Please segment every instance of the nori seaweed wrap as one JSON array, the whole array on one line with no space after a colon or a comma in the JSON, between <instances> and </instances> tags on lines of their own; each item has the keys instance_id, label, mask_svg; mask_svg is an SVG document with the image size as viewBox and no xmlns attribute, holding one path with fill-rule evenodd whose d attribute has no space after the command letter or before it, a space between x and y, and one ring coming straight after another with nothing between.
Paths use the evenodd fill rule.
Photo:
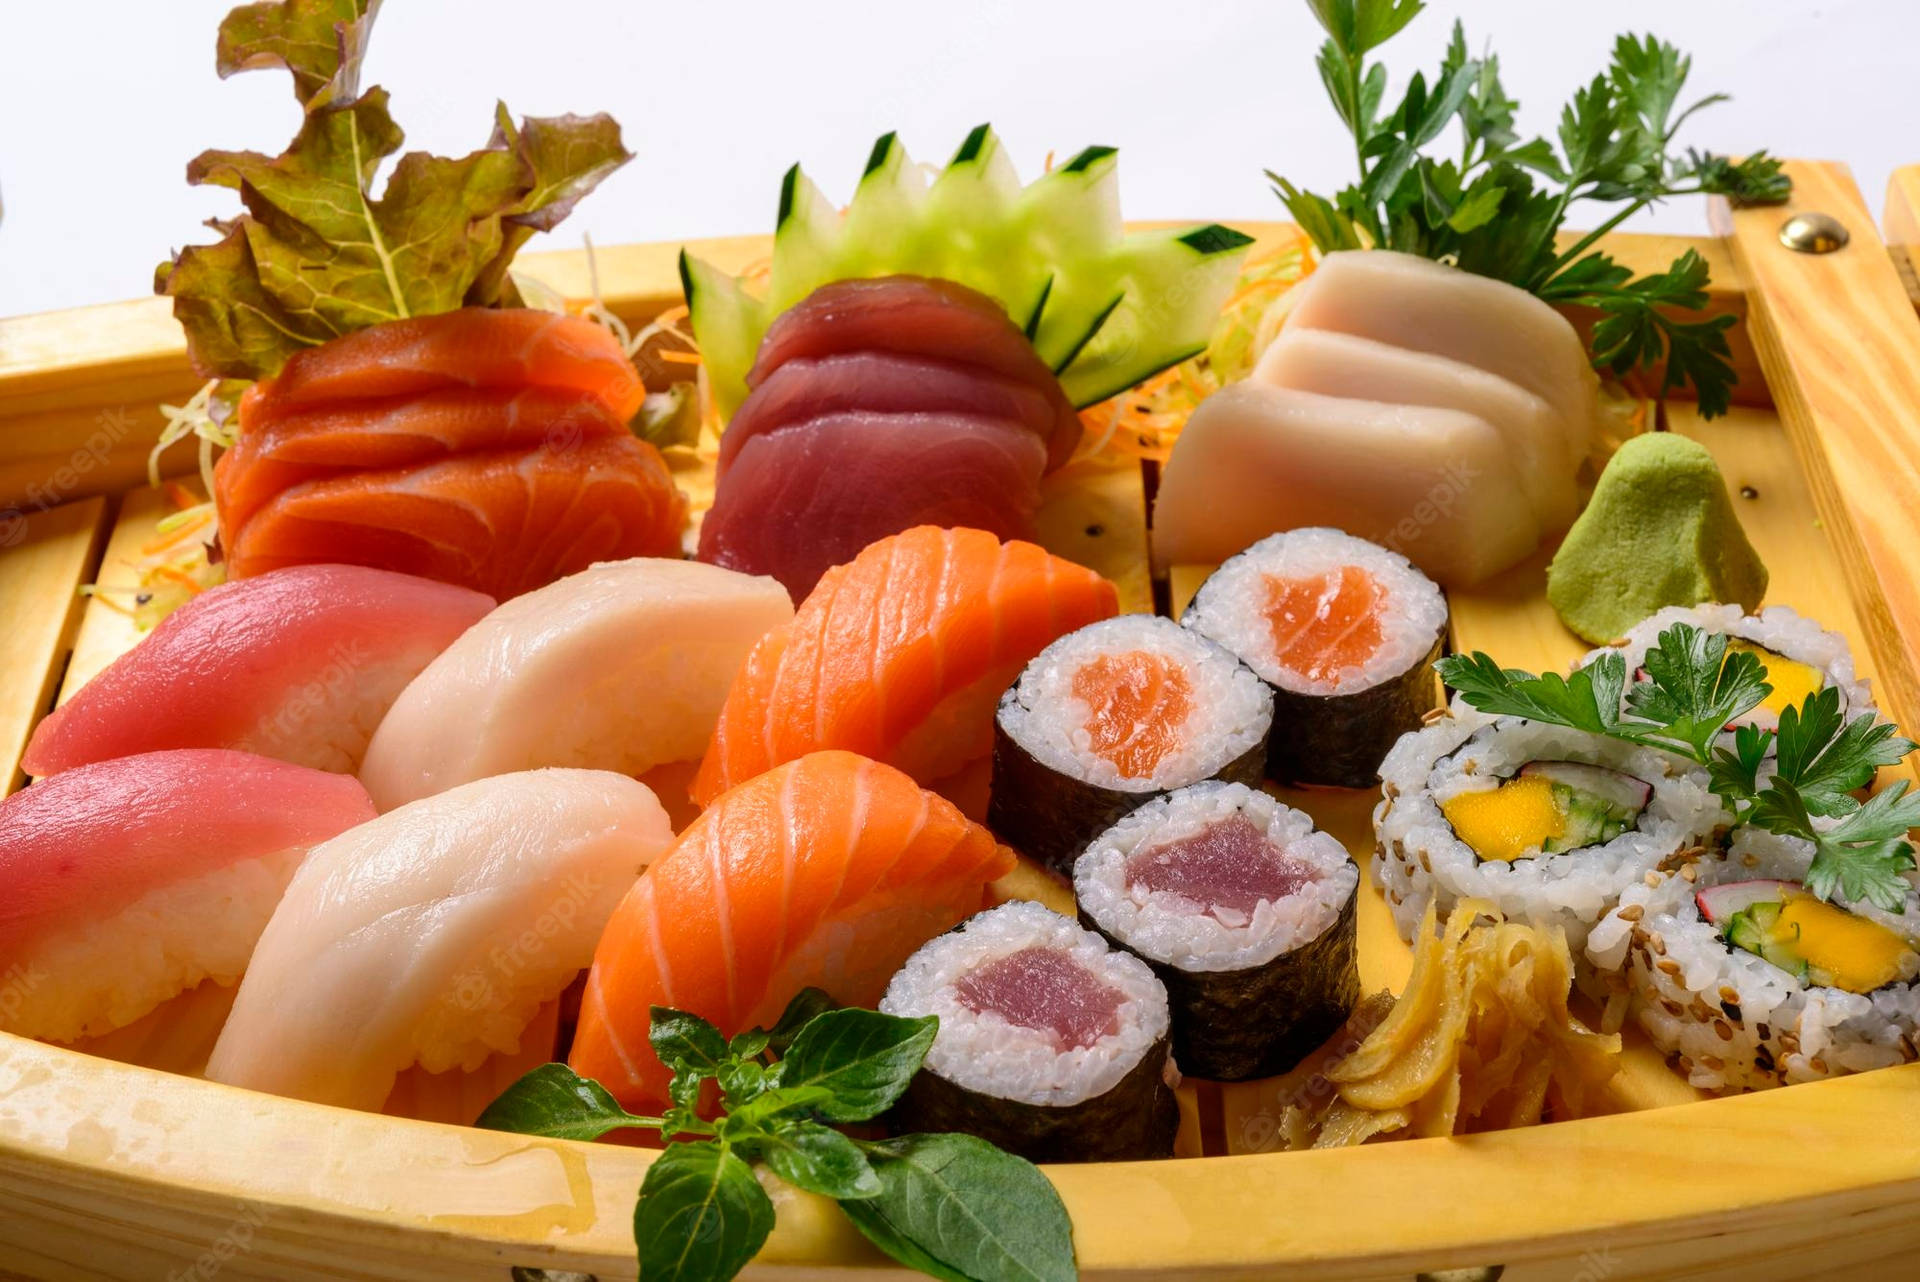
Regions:
<instances>
[{"instance_id":1,"label":"nori seaweed wrap","mask_svg":"<svg viewBox=\"0 0 1920 1282\"><path fill-rule=\"evenodd\" d=\"M1074 883L1083 921L1117 946L1145 960L1168 991L1176 1059L1186 1075L1230 1082L1286 1072L1339 1028L1360 996L1354 939L1358 870L1339 841L1314 829L1311 818L1263 793L1235 784L1208 783L1170 793L1135 812L1094 841L1076 863Z\"/></svg>"},{"instance_id":2,"label":"nori seaweed wrap","mask_svg":"<svg viewBox=\"0 0 1920 1282\"><path fill-rule=\"evenodd\" d=\"M1111 949L1098 935L1034 902L1014 901L984 912L920 948L893 979L879 1009L900 1017L939 1016L939 1032L920 1072L888 1120L904 1131L964 1131L1036 1162L1114 1161L1169 1157L1178 1126L1166 991L1139 958Z\"/></svg>"},{"instance_id":3,"label":"nori seaweed wrap","mask_svg":"<svg viewBox=\"0 0 1920 1282\"><path fill-rule=\"evenodd\" d=\"M1002 699L997 713L988 824L1002 840L1066 880L1075 857L1092 838L1137 806L1169 790L1214 778L1257 784L1263 776L1273 715L1273 696L1261 679L1221 646L1162 617L1132 614L1100 622L1060 638L1037 655Z\"/></svg>"},{"instance_id":4,"label":"nori seaweed wrap","mask_svg":"<svg viewBox=\"0 0 1920 1282\"><path fill-rule=\"evenodd\" d=\"M1221 566L1201 587L1181 623L1215 640L1237 655L1274 689L1275 712L1267 776L1280 783L1363 788L1374 787L1382 759L1402 735L1418 729L1427 713L1440 706L1440 691L1432 666L1442 652L1449 614L1441 590L1400 554L1332 529L1302 529L1269 536Z\"/></svg>"}]
</instances>

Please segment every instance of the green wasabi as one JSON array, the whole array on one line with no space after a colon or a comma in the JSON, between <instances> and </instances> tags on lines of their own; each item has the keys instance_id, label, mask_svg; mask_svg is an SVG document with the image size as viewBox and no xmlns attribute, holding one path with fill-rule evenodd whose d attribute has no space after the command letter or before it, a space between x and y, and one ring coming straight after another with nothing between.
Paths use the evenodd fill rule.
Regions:
<instances>
[{"instance_id":1,"label":"green wasabi","mask_svg":"<svg viewBox=\"0 0 1920 1282\"><path fill-rule=\"evenodd\" d=\"M1601 475L1590 502L1569 531L1548 569L1547 598L1564 623L1581 638L1598 645L1612 642L1659 608L1714 602L1737 603L1750 612L1759 607L1769 575L1741 528L1722 475L1707 449L1687 437L1661 432L1632 437L1618 450Z\"/></svg>"}]
</instances>

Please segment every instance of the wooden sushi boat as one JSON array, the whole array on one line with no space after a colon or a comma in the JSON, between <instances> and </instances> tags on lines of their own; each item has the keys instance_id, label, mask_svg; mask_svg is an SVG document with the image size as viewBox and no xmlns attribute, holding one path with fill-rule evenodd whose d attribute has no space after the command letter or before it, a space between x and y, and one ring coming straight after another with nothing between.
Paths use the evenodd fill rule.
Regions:
<instances>
[{"instance_id":1,"label":"wooden sushi boat","mask_svg":"<svg viewBox=\"0 0 1920 1282\"><path fill-rule=\"evenodd\" d=\"M1529 1129L1308 1153L1269 1153L1282 1101L1261 1081L1184 1090L1182 1159L1049 1168L1075 1224L1080 1267L1087 1278L1800 1278L1911 1273L1920 1233L1920 1064L1731 1099L1703 1100L1643 1044L1630 1046L1610 1116ZM277 1099L0 1034L0 1275L133 1278L632 1278L631 1211L647 1152L467 1129ZM1896 722L1920 726L1920 585L1908 563L1912 512L1920 507L1920 335L1907 250L1920 244L1920 169L1895 176L1887 212L1891 254L1844 166L1796 162L1792 205L1715 213L1713 239L1612 236L1606 248L1630 264L1664 263L1686 245L1707 257L1740 374L1732 413L1709 422L1683 401L1664 406L1665 427L1705 443L1742 499L1744 525L1773 574L1773 593L1850 638ZM0 321L0 753L10 792L28 734L47 710L133 642L132 624L78 589L124 583L162 508L143 480L159 402L186 397L196 383L162 299ZM1128 609L1151 610L1157 597L1145 551L1148 467L1121 461L1076 464L1053 479L1039 522L1049 548L1107 573ZM1543 600L1538 559L1452 599L1452 645L1533 669L1560 668L1581 650ZM829 1202L777 1186L778 1227L747 1276L796 1279L875 1275L885 1264ZM679 299L674 245L603 249L597 267L605 301L628 322L646 321ZM1377 892L1365 888L1360 906L1361 979L1368 990L1402 984L1410 963ZM1370 795L1290 795L1361 857L1371 844ZM530 255L522 266L568 297L589 292L583 254ZM766 253L763 238L696 245L714 264L733 270ZM1159 602L1179 608L1207 568L1176 566ZM710 477L680 474L696 497Z\"/></svg>"}]
</instances>

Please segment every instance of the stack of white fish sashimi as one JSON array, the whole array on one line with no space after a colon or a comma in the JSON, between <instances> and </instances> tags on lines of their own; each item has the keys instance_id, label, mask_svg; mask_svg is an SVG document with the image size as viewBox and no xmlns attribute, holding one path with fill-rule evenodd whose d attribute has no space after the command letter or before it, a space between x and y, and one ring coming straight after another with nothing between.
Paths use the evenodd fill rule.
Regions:
<instances>
[{"instance_id":1,"label":"stack of white fish sashimi","mask_svg":"<svg viewBox=\"0 0 1920 1282\"><path fill-rule=\"evenodd\" d=\"M1576 330L1551 307L1516 287L1410 255L1374 250L1330 254L1294 292L1284 326L1248 378L1207 399L1191 417L1164 469L1152 522L1157 564L1216 564L1275 532L1326 525L1384 544L1447 586L1470 586L1516 563L1569 526L1577 507L1576 480L1593 440L1597 383Z\"/></svg>"}]
</instances>

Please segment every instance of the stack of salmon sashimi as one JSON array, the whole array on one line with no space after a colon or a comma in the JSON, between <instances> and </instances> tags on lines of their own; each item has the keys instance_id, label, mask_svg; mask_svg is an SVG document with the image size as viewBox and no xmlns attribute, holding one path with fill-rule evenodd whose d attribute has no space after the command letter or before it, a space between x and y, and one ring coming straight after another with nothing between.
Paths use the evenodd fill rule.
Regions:
<instances>
[{"instance_id":1,"label":"stack of salmon sashimi","mask_svg":"<svg viewBox=\"0 0 1920 1282\"><path fill-rule=\"evenodd\" d=\"M277 374L253 385L240 402L238 439L215 470L221 541L230 576L241 579L293 564L342 562L402 571L509 598L603 560L678 553L686 507L656 449L632 435L627 425L645 395L639 377L618 341L597 324L537 310L470 308L376 325L294 355Z\"/></svg>"}]
</instances>

